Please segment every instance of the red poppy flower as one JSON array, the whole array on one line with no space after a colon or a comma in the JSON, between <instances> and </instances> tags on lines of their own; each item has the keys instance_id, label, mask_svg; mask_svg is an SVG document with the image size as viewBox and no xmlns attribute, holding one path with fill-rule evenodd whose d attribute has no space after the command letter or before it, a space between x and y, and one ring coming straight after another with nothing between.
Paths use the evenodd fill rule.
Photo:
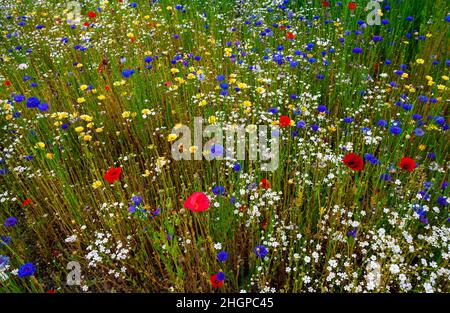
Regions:
<instances>
[{"instance_id":1,"label":"red poppy flower","mask_svg":"<svg viewBox=\"0 0 450 313\"><path fill-rule=\"evenodd\" d=\"M364 162L362 158L356 154L354 153L350 153L345 156L344 155L343 162L344 164L351 169L357 171L361 171L364 167Z\"/></svg>"},{"instance_id":2,"label":"red poppy flower","mask_svg":"<svg viewBox=\"0 0 450 313\"><path fill-rule=\"evenodd\" d=\"M401 161L400 161L398 165L404 170L410 172L412 172L416 167L417 166L415 162L412 158L407 157L403 157Z\"/></svg>"},{"instance_id":3,"label":"red poppy flower","mask_svg":"<svg viewBox=\"0 0 450 313\"><path fill-rule=\"evenodd\" d=\"M295 39L295 34L294 34L291 32L287 32L287 38L291 40Z\"/></svg>"},{"instance_id":4,"label":"red poppy flower","mask_svg":"<svg viewBox=\"0 0 450 313\"><path fill-rule=\"evenodd\" d=\"M328 1L322 1L322 6L325 7L330 7L330 2Z\"/></svg>"},{"instance_id":5,"label":"red poppy flower","mask_svg":"<svg viewBox=\"0 0 450 313\"><path fill-rule=\"evenodd\" d=\"M283 116L285 115L281 116L280 115L279 124L281 127L285 127L290 126L291 122L291 119L287 116Z\"/></svg>"},{"instance_id":6,"label":"red poppy flower","mask_svg":"<svg viewBox=\"0 0 450 313\"><path fill-rule=\"evenodd\" d=\"M22 206L26 206L30 204L31 203L30 199L27 198L27 199L22 202Z\"/></svg>"},{"instance_id":7,"label":"red poppy flower","mask_svg":"<svg viewBox=\"0 0 450 313\"><path fill-rule=\"evenodd\" d=\"M166 83L165 81L165 86L168 87L169 87L173 84L171 82L167 81Z\"/></svg>"},{"instance_id":8,"label":"red poppy flower","mask_svg":"<svg viewBox=\"0 0 450 313\"><path fill-rule=\"evenodd\" d=\"M105 173L104 178L104 179L110 183L111 184L115 182L115 181L119 179L122 171L121 167L116 167L118 168L112 167Z\"/></svg>"},{"instance_id":9,"label":"red poppy flower","mask_svg":"<svg viewBox=\"0 0 450 313\"><path fill-rule=\"evenodd\" d=\"M209 200L205 194L201 192L195 192L189 196L185 201L184 203L184 207L194 212L199 212L207 210L209 207Z\"/></svg>"},{"instance_id":10,"label":"red poppy flower","mask_svg":"<svg viewBox=\"0 0 450 313\"><path fill-rule=\"evenodd\" d=\"M58 292L56 290L52 289L48 290L46 293L52 294L56 294Z\"/></svg>"},{"instance_id":11,"label":"red poppy flower","mask_svg":"<svg viewBox=\"0 0 450 313\"><path fill-rule=\"evenodd\" d=\"M96 17L96 13L92 11L88 12L88 17L91 18L95 18Z\"/></svg>"},{"instance_id":12,"label":"red poppy flower","mask_svg":"<svg viewBox=\"0 0 450 313\"><path fill-rule=\"evenodd\" d=\"M5 87L6 86L10 86L11 84L11 82L7 80L5 81L4 82Z\"/></svg>"},{"instance_id":13,"label":"red poppy flower","mask_svg":"<svg viewBox=\"0 0 450 313\"><path fill-rule=\"evenodd\" d=\"M221 288L223 285L223 281L219 281L217 278L217 274L215 274L210 277L210 280L213 288Z\"/></svg>"},{"instance_id":14,"label":"red poppy flower","mask_svg":"<svg viewBox=\"0 0 450 313\"><path fill-rule=\"evenodd\" d=\"M264 189L268 189L270 188L270 184L266 178L263 178L260 183L262 188Z\"/></svg>"},{"instance_id":15,"label":"red poppy flower","mask_svg":"<svg viewBox=\"0 0 450 313\"><path fill-rule=\"evenodd\" d=\"M110 87L109 86L105 86L105 88L108 92L110 89Z\"/></svg>"},{"instance_id":16,"label":"red poppy flower","mask_svg":"<svg viewBox=\"0 0 450 313\"><path fill-rule=\"evenodd\" d=\"M86 27L89 27L90 23L89 22L85 22L83 25Z\"/></svg>"},{"instance_id":17,"label":"red poppy flower","mask_svg":"<svg viewBox=\"0 0 450 313\"><path fill-rule=\"evenodd\" d=\"M355 10L357 6L356 2L352 2L354 1L350 2L348 5L348 8L353 11L354 10Z\"/></svg>"}]
</instances>

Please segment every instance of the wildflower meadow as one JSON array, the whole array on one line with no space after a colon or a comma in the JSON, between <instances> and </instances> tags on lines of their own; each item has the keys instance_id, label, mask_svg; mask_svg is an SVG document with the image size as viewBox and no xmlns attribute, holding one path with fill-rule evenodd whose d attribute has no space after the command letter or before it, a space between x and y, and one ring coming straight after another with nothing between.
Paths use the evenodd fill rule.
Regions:
<instances>
[{"instance_id":1,"label":"wildflower meadow","mask_svg":"<svg viewBox=\"0 0 450 313\"><path fill-rule=\"evenodd\" d=\"M449 137L449 68L450 2L443 0L320 1L316 0L166 0L4 1L0 5L0 291L6 293L214 292L219 293L408 293L450 292Z\"/></svg>"}]
</instances>

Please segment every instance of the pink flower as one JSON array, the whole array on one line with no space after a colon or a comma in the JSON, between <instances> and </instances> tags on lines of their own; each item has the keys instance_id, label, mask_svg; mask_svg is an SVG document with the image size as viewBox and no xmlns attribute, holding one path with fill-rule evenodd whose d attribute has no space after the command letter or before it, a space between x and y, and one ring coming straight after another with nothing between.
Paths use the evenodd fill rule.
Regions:
<instances>
[{"instance_id":1,"label":"pink flower","mask_svg":"<svg viewBox=\"0 0 450 313\"><path fill-rule=\"evenodd\" d=\"M189 196L184 203L184 207L194 212L199 212L207 210L209 207L209 200L205 194L201 192L195 192Z\"/></svg>"}]
</instances>

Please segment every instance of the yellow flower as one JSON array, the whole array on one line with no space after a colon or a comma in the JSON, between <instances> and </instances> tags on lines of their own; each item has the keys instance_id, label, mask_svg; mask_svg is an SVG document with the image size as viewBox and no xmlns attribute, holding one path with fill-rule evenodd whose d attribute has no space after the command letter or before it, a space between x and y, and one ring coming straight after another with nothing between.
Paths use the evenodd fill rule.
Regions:
<instances>
[{"instance_id":1,"label":"yellow flower","mask_svg":"<svg viewBox=\"0 0 450 313\"><path fill-rule=\"evenodd\" d=\"M101 101L105 99L106 97L104 95L100 95L96 98Z\"/></svg>"},{"instance_id":2,"label":"yellow flower","mask_svg":"<svg viewBox=\"0 0 450 313\"><path fill-rule=\"evenodd\" d=\"M426 80L430 81L434 80L433 79L431 76L427 75L425 77Z\"/></svg>"},{"instance_id":3,"label":"yellow flower","mask_svg":"<svg viewBox=\"0 0 450 313\"><path fill-rule=\"evenodd\" d=\"M42 142L38 142L35 147L40 149L44 149L45 148L45 144Z\"/></svg>"},{"instance_id":4,"label":"yellow flower","mask_svg":"<svg viewBox=\"0 0 450 313\"><path fill-rule=\"evenodd\" d=\"M258 93L263 94L265 91L266 90L262 87L258 87L257 90Z\"/></svg>"},{"instance_id":5,"label":"yellow flower","mask_svg":"<svg viewBox=\"0 0 450 313\"><path fill-rule=\"evenodd\" d=\"M80 103L78 104L83 103L85 102L85 98L83 97L79 97L81 98L77 98L77 103Z\"/></svg>"},{"instance_id":6,"label":"yellow flower","mask_svg":"<svg viewBox=\"0 0 450 313\"><path fill-rule=\"evenodd\" d=\"M424 144L421 144L421 146L420 144L418 148L420 148L418 149L422 151L426 149L426 146Z\"/></svg>"},{"instance_id":7,"label":"yellow flower","mask_svg":"<svg viewBox=\"0 0 450 313\"><path fill-rule=\"evenodd\" d=\"M83 114L83 115L80 116L81 119L87 122L91 122L93 118L91 116Z\"/></svg>"},{"instance_id":8,"label":"yellow flower","mask_svg":"<svg viewBox=\"0 0 450 313\"><path fill-rule=\"evenodd\" d=\"M197 77L193 74L193 73L189 73L187 76L188 79L193 79Z\"/></svg>"},{"instance_id":9,"label":"yellow flower","mask_svg":"<svg viewBox=\"0 0 450 313\"><path fill-rule=\"evenodd\" d=\"M179 72L179 69L175 68L171 68L171 70L170 70L172 74L175 74Z\"/></svg>"},{"instance_id":10,"label":"yellow flower","mask_svg":"<svg viewBox=\"0 0 450 313\"><path fill-rule=\"evenodd\" d=\"M76 67L79 68L83 67L83 64L79 63L77 63Z\"/></svg>"},{"instance_id":11,"label":"yellow flower","mask_svg":"<svg viewBox=\"0 0 450 313\"><path fill-rule=\"evenodd\" d=\"M93 122L89 123L85 126L87 126L87 128L91 128L95 125L92 123Z\"/></svg>"},{"instance_id":12,"label":"yellow flower","mask_svg":"<svg viewBox=\"0 0 450 313\"><path fill-rule=\"evenodd\" d=\"M237 85L239 89L244 89L248 88L247 84L241 82L240 81Z\"/></svg>"},{"instance_id":13,"label":"yellow flower","mask_svg":"<svg viewBox=\"0 0 450 313\"><path fill-rule=\"evenodd\" d=\"M251 105L253 104L249 101L247 100L243 102L243 105L247 107L253 106Z\"/></svg>"},{"instance_id":14,"label":"yellow flower","mask_svg":"<svg viewBox=\"0 0 450 313\"><path fill-rule=\"evenodd\" d=\"M438 87L438 90L446 90L447 88L447 87L441 84L440 84L436 87Z\"/></svg>"},{"instance_id":15,"label":"yellow flower","mask_svg":"<svg viewBox=\"0 0 450 313\"><path fill-rule=\"evenodd\" d=\"M441 78L446 81L450 80L449 79L449 77L445 75L444 74Z\"/></svg>"},{"instance_id":16,"label":"yellow flower","mask_svg":"<svg viewBox=\"0 0 450 313\"><path fill-rule=\"evenodd\" d=\"M98 180L96 181L92 184L92 186L95 190L96 189L102 186L102 182Z\"/></svg>"},{"instance_id":17,"label":"yellow flower","mask_svg":"<svg viewBox=\"0 0 450 313\"><path fill-rule=\"evenodd\" d=\"M135 37L133 33L132 34L131 32L127 34L127 37L130 38L134 38Z\"/></svg>"},{"instance_id":18,"label":"yellow flower","mask_svg":"<svg viewBox=\"0 0 450 313\"><path fill-rule=\"evenodd\" d=\"M217 120L215 116L211 116L208 118L208 122L211 124L215 124Z\"/></svg>"},{"instance_id":19,"label":"yellow flower","mask_svg":"<svg viewBox=\"0 0 450 313\"><path fill-rule=\"evenodd\" d=\"M12 120L13 116L11 114L7 114L9 115L6 115L5 119L6 117L6 120Z\"/></svg>"},{"instance_id":20,"label":"yellow flower","mask_svg":"<svg viewBox=\"0 0 450 313\"><path fill-rule=\"evenodd\" d=\"M403 73L402 76L402 78L408 78L409 76L409 74L407 73Z\"/></svg>"},{"instance_id":21,"label":"yellow flower","mask_svg":"<svg viewBox=\"0 0 450 313\"><path fill-rule=\"evenodd\" d=\"M124 118L128 118L130 116L130 112L129 111L125 111L122 113L122 117Z\"/></svg>"},{"instance_id":22,"label":"yellow flower","mask_svg":"<svg viewBox=\"0 0 450 313\"><path fill-rule=\"evenodd\" d=\"M150 175L150 171L147 169L146 169L144 174L141 175L144 177L148 177Z\"/></svg>"},{"instance_id":23,"label":"yellow flower","mask_svg":"<svg viewBox=\"0 0 450 313\"><path fill-rule=\"evenodd\" d=\"M198 149L198 147L196 146L191 146L189 149L190 153L195 153Z\"/></svg>"},{"instance_id":24,"label":"yellow flower","mask_svg":"<svg viewBox=\"0 0 450 313\"><path fill-rule=\"evenodd\" d=\"M150 114L151 111L148 109L144 109L140 112L144 115L146 115Z\"/></svg>"},{"instance_id":25,"label":"yellow flower","mask_svg":"<svg viewBox=\"0 0 450 313\"><path fill-rule=\"evenodd\" d=\"M65 118L69 115L68 114L67 112L59 112L58 115L58 119L60 120Z\"/></svg>"},{"instance_id":26,"label":"yellow flower","mask_svg":"<svg viewBox=\"0 0 450 313\"><path fill-rule=\"evenodd\" d=\"M167 140L170 142L174 141L177 137L177 135L175 134L171 134L173 133L169 134Z\"/></svg>"},{"instance_id":27,"label":"yellow flower","mask_svg":"<svg viewBox=\"0 0 450 313\"><path fill-rule=\"evenodd\" d=\"M86 135L83 137L84 141L88 142L92 140L92 136L90 135Z\"/></svg>"},{"instance_id":28,"label":"yellow flower","mask_svg":"<svg viewBox=\"0 0 450 313\"><path fill-rule=\"evenodd\" d=\"M424 60L420 58L416 60L416 63L419 64L424 64Z\"/></svg>"},{"instance_id":29,"label":"yellow flower","mask_svg":"<svg viewBox=\"0 0 450 313\"><path fill-rule=\"evenodd\" d=\"M80 126L79 126L75 128L75 131L79 133L83 131L84 129L84 127Z\"/></svg>"},{"instance_id":30,"label":"yellow flower","mask_svg":"<svg viewBox=\"0 0 450 313\"><path fill-rule=\"evenodd\" d=\"M87 89L88 87L88 86L84 84L79 87L81 91L83 91Z\"/></svg>"},{"instance_id":31,"label":"yellow flower","mask_svg":"<svg viewBox=\"0 0 450 313\"><path fill-rule=\"evenodd\" d=\"M53 159L54 158L54 154L52 153L47 153L46 156L48 159Z\"/></svg>"},{"instance_id":32,"label":"yellow flower","mask_svg":"<svg viewBox=\"0 0 450 313\"><path fill-rule=\"evenodd\" d=\"M207 101L205 100L203 100L199 102L199 106L201 107L206 105L207 103Z\"/></svg>"},{"instance_id":33,"label":"yellow flower","mask_svg":"<svg viewBox=\"0 0 450 313\"><path fill-rule=\"evenodd\" d=\"M99 127L98 128L97 127L95 131L97 132L95 133L99 133L103 132L103 127Z\"/></svg>"}]
</instances>

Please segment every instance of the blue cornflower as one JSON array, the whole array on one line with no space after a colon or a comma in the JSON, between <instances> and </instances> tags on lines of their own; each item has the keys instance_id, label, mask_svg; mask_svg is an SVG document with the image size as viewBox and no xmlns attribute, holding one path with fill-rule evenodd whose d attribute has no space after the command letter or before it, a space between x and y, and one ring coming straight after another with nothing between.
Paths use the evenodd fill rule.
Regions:
<instances>
[{"instance_id":1,"label":"blue cornflower","mask_svg":"<svg viewBox=\"0 0 450 313\"><path fill-rule=\"evenodd\" d=\"M358 229L357 227L354 227L353 230L348 231L348 232L347 234L352 237L355 238L356 238L356 234Z\"/></svg>"},{"instance_id":2,"label":"blue cornflower","mask_svg":"<svg viewBox=\"0 0 450 313\"><path fill-rule=\"evenodd\" d=\"M213 144L211 148L211 156L214 157L219 157L223 156L224 149L223 146L222 146L218 144Z\"/></svg>"},{"instance_id":3,"label":"blue cornflower","mask_svg":"<svg viewBox=\"0 0 450 313\"><path fill-rule=\"evenodd\" d=\"M228 253L225 251L220 251L219 253L218 251L217 258L219 262L223 262L227 261L228 257Z\"/></svg>"},{"instance_id":4,"label":"blue cornflower","mask_svg":"<svg viewBox=\"0 0 450 313\"><path fill-rule=\"evenodd\" d=\"M447 206L449 204L447 200L448 200L447 198L443 196L439 196L438 199L438 204L445 206Z\"/></svg>"},{"instance_id":5,"label":"blue cornflower","mask_svg":"<svg viewBox=\"0 0 450 313\"><path fill-rule=\"evenodd\" d=\"M419 137L423 136L424 135L424 131L420 128L416 128L414 131L414 134Z\"/></svg>"},{"instance_id":6,"label":"blue cornflower","mask_svg":"<svg viewBox=\"0 0 450 313\"><path fill-rule=\"evenodd\" d=\"M388 125L388 121L383 119L380 119L377 124L379 125L377 126L383 127L387 127Z\"/></svg>"},{"instance_id":7,"label":"blue cornflower","mask_svg":"<svg viewBox=\"0 0 450 313\"><path fill-rule=\"evenodd\" d=\"M216 279L219 281L224 281L225 279L225 274L221 271L217 273Z\"/></svg>"},{"instance_id":8,"label":"blue cornflower","mask_svg":"<svg viewBox=\"0 0 450 313\"><path fill-rule=\"evenodd\" d=\"M19 278L23 278L28 276L32 276L35 273L36 269L36 268L34 264L30 262L23 264L19 269L18 274Z\"/></svg>"},{"instance_id":9,"label":"blue cornflower","mask_svg":"<svg viewBox=\"0 0 450 313\"><path fill-rule=\"evenodd\" d=\"M216 195L223 195L225 192L225 190L223 186L221 186L217 185L213 187L212 192Z\"/></svg>"},{"instance_id":10,"label":"blue cornflower","mask_svg":"<svg viewBox=\"0 0 450 313\"><path fill-rule=\"evenodd\" d=\"M219 81L223 81L225 78L225 76L223 75L218 75L217 77L216 75L216 80Z\"/></svg>"},{"instance_id":11,"label":"blue cornflower","mask_svg":"<svg viewBox=\"0 0 450 313\"><path fill-rule=\"evenodd\" d=\"M8 236L0 236L0 247L4 245L8 245L12 242L12 238Z\"/></svg>"},{"instance_id":12,"label":"blue cornflower","mask_svg":"<svg viewBox=\"0 0 450 313\"><path fill-rule=\"evenodd\" d=\"M235 163L233 166L233 170L236 172L240 171L241 167L242 166L238 163Z\"/></svg>"},{"instance_id":13,"label":"blue cornflower","mask_svg":"<svg viewBox=\"0 0 450 313\"><path fill-rule=\"evenodd\" d=\"M353 47L353 53L357 54L361 54L363 51L363 49L359 47L355 47L354 49Z\"/></svg>"},{"instance_id":14,"label":"blue cornflower","mask_svg":"<svg viewBox=\"0 0 450 313\"><path fill-rule=\"evenodd\" d=\"M383 40L382 36L374 35L376 36L373 36L372 40L375 42L379 42Z\"/></svg>"},{"instance_id":15,"label":"blue cornflower","mask_svg":"<svg viewBox=\"0 0 450 313\"><path fill-rule=\"evenodd\" d=\"M150 56L146 56L144 59L145 62L148 63L152 62L153 60L154 59Z\"/></svg>"},{"instance_id":16,"label":"blue cornflower","mask_svg":"<svg viewBox=\"0 0 450 313\"><path fill-rule=\"evenodd\" d=\"M137 206L141 204L143 199L142 200L142 196L136 195L137 196L133 196L132 199L133 203Z\"/></svg>"},{"instance_id":17,"label":"blue cornflower","mask_svg":"<svg viewBox=\"0 0 450 313\"><path fill-rule=\"evenodd\" d=\"M37 105L39 111L48 111L49 106L48 103L44 102L43 103L39 103L38 106Z\"/></svg>"},{"instance_id":18,"label":"blue cornflower","mask_svg":"<svg viewBox=\"0 0 450 313\"><path fill-rule=\"evenodd\" d=\"M14 101L17 102L23 102L21 101L25 100L25 96L23 95L17 95L15 96L14 97Z\"/></svg>"},{"instance_id":19,"label":"blue cornflower","mask_svg":"<svg viewBox=\"0 0 450 313\"><path fill-rule=\"evenodd\" d=\"M300 128L304 129L306 126L306 122L302 120L301 120L297 122L296 127L299 128Z\"/></svg>"},{"instance_id":20,"label":"blue cornflower","mask_svg":"<svg viewBox=\"0 0 450 313\"><path fill-rule=\"evenodd\" d=\"M0 271L6 267L9 263L9 257L1 255L0 256Z\"/></svg>"},{"instance_id":21,"label":"blue cornflower","mask_svg":"<svg viewBox=\"0 0 450 313\"><path fill-rule=\"evenodd\" d=\"M401 127L397 126L393 126L390 128L390 132L395 135L397 135L401 134L402 130Z\"/></svg>"},{"instance_id":22,"label":"blue cornflower","mask_svg":"<svg viewBox=\"0 0 450 313\"><path fill-rule=\"evenodd\" d=\"M353 118L351 117L346 117L342 120L346 123L349 124L353 122Z\"/></svg>"},{"instance_id":23,"label":"blue cornflower","mask_svg":"<svg viewBox=\"0 0 450 313\"><path fill-rule=\"evenodd\" d=\"M128 78L133 74L136 72L134 70L126 69L123 72L122 70L122 75L124 78Z\"/></svg>"},{"instance_id":24,"label":"blue cornflower","mask_svg":"<svg viewBox=\"0 0 450 313\"><path fill-rule=\"evenodd\" d=\"M12 227L17 224L17 219L14 217L10 217L6 219L4 223L4 226L8 227Z\"/></svg>"},{"instance_id":25,"label":"blue cornflower","mask_svg":"<svg viewBox=\"0 0 450 313\"><path fill-rule=\"evenodd\" d=\"M270 108L269 108L268 112L272 114L277 114L278 113L278 109L274 107Z\"/></svg>"},{"instance_id":26,"label":"blue cornflower","mask_svg":"<svg viewBox=\"0 0 450 313\"><path fill-rule=\"evenodd\" d=\"M267 255L268 251L266 247L262 245L259 245L254 248L254 252L258 257L263 258Z\"/></svg>"},{"instance_id":27,"label":"blue cornflower","mask_svg":"<svg viewBox=\"0 0 450 313\"><path fill-rule=\"evenodd\" d=\"M318 111L322 113L323 112L329 113L328 112L327 107L324 105L319 105L317 109Z\"/></svg>"}]
</instances>

